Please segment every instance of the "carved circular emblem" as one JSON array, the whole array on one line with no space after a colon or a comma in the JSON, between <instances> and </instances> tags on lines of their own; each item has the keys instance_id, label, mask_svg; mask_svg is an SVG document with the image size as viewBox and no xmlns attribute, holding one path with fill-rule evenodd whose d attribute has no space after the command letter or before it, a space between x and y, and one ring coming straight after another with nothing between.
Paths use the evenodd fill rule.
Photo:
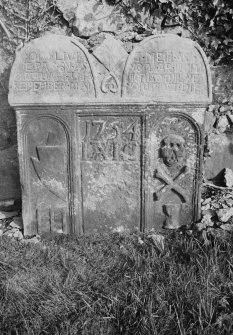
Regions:
<instances>
[{"instance_id":1,"label":"carved circular emblem","mask_svg":"<svg viewBox=\"0 0 233 335\"><path fill-rule=\"evenodd\" d=\"M179 164L183 162L185 158L185 140L184 138L180 136L175 134L172 134L167 136L162 140L161 145L161 153L163 160L164 164L165 164L169 167L171 167L177 164Z\"/></svg>"}]
</instances>

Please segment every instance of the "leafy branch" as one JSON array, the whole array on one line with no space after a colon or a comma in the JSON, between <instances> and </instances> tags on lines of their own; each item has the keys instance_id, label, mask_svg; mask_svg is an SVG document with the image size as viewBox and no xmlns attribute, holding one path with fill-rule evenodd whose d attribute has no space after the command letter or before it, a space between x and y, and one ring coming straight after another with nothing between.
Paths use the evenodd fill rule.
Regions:
<instances>
[{"instance_id":1,"label":"leafy branch","mask_svg":"<svg viewBox=\"0 0 233 335\"><path fill-rule=\"evenodd\" d=\"M154 27L139 21L138 18L138 11L146 9L151 19L160 19L160 27L157 27L162 31L165 29L180 26L189 31L193 39L197 40L202 46L210 57L217 63L228 63L233 60L233 0L168 0L139 0L137 3L137 9L131 0L109 0L109 4L121 6L127 14L132 16L137 25L144 29L153 33Z\"/></svg>"}]
</instances>

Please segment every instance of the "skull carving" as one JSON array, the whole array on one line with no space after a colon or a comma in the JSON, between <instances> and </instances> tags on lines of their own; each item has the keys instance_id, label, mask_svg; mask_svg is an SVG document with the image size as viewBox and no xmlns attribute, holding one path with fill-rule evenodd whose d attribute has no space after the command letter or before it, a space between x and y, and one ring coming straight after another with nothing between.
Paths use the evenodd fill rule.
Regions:
<instances>
[{"instance_id":1,"label":"skull carving","mask_svg":"<svg viewBox=\"0 0 233 335\"><path fill-rule=\"evenodd\" d=\"M164 164L165 164L169 167L182 163L185 157L185 139L178 135L172 134L167 136L163 139L161 149L161 153L163 160Z\"/></svg>"}]
</instances>

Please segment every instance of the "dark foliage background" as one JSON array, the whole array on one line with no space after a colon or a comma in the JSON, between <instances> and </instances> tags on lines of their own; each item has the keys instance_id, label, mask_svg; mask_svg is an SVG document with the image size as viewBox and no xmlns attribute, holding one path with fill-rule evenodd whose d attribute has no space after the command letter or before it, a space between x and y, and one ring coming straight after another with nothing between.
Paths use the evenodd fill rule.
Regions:
<instances>
[{"instance_id":1,"label":"dark foliage background","mask_svg":"<svg viewBox=\"0 0 233 335\"><path fill-rule=\"evenodd\" d=\"M125 14L135 19L135 26L142 34L146 31L150 34L157 32L158 22L160 26L160 30L173 27L180 26L186 29L191 33L191 37L201 45L214 62L216 64L227 64L233 60L233 0L227 0L139 0L135 3L133 0L108 0L109 5L122 7L125 11ZM53 26L64 26L68 27L69 23L63 18L63 14L59 11L58 0L0 0L0 24L5 26L10 34L10 38L5 34L1 34L0 39L0 44L4 45L5 49L12 54L16 46L22 42L38 36ZM147 24L141 23L141 13L146 12L148 16Z\"/></svg>"},{"instance_id":2,"label":"dark foliage background","mask_svg":"<svg viewBox=\"0 0 233 335\"><path fill-rule=\"evenodd\" d=\"M167 0L138 0L142 10L147 10L149 15L148 20L149 24L144 27L152 32L156 25L155 23L160 19L161 30L171 27L180 26L186 29L191 33L191 37L199 43L203 47L206 52L216 64L223 63L230 63L233 59L233 0ZM134 17L136 21L140 22L140 12L135 12L128 1L124 0L116 1L110 1L116 5L121 5Z\"/></svg>"}]
</instances>

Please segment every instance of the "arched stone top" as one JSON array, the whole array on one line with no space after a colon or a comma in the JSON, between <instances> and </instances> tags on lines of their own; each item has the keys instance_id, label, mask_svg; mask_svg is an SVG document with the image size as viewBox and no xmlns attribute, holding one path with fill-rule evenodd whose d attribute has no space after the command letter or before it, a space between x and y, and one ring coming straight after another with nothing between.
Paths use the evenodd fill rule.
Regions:
<instances>
[{"instance_id":1,"label":"arched stone top","mask_svg":"<svg viewBox=\"0 0 233 335\"><path fill-rule=\"evenodd\" d=\"M9 103L14 106L20 105L69 104L85 103L98 98L98 86L96 83L96 78L89 54L85 47L76 40L70 37L59 35L50 34L43 37L35 39L16 52L16 59L12 68L9 86Z\"/></svg>"},{"instance_id":2,"label":"arched stone top","mask_svg":"<svg viewBox=\"0 0 233 335\"><path fill-rule=\"evenodd\" d=\"M87 50L76 38L53 34L49 34L31 41L16 52L16 58L12 68L9 86L9 103L13 106L50 105L74 105L90 103L144 103L198 104L202 105L211 102L212 96L210 71L207 59L200 46L191 40L174 35L168 34L153 36L147 38L136 46L129 56L123 48L119 49L119 45L112 40L106 39L91 55Z\"/></svg>"},{"instance_id":3,"label":"arched stone top","mask_svg":"<svg viewBox=\"0 0 233 335\"><path fill-rule=\"evenodd\" d=\"M122 95L123 99L128 101L143 102L180 103L209 103L212 98L211 76L207 59L203 51L199 45L191 40L171 34L163 34L165 35L152 36L147 38L136 46L129 56L126 63L123 76L122 89Z\"/></svg>"}]
</instances>

